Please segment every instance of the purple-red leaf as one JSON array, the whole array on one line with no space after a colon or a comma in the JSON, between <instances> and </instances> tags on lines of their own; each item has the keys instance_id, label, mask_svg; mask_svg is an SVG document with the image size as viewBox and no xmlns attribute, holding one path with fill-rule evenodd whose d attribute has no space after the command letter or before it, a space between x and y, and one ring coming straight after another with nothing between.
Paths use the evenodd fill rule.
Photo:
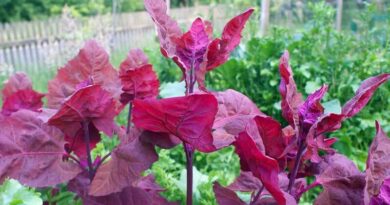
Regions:
<instances>
[{"instance_id":1,"label":"purple-red leaf","mask_svg":"<svg viewBox=\"0 0 390 205\"><path fill-rule=\"evenodd\" d=\"M121 87L117 71L112 66L109 61L109 57L105 50L94 41L87 41L83 49L81 49L77 56L71 60L63 67L59 69L55 78L48 83L48 108L60 108L62 104L66 101L66 99L79 89L89 85L101 85L103 89L111 93L114 98L118 99L121 92Z\"/></svg>"},{"instance_id":2,"label":"purple-red leaf","mask_svg":"<svg viewBox=\"0 0 390 205\"><path fill-rule=\"evenodd\" d=\"M250 99L244 95L234 90L229 89L225 91L213 93L218 101L218 110L215 121L213 127L214 131L213 132L214 144L217 148L221 148L229 145L235 141L235 136L244 131L249 121L250 121L257 115L264 115Z\"/></svg>"},{"instance_id":3,"label":"purple-red leaf","mask_svg":"<svg viewBox=\"0 0 390 205\"><path fill-rule=\"evenodd\" d=\"M278 203L282 205L286 204L286 200L282 191L280 190L278 177L279 169L278 162L272 158L268 157L261 152L257 147L253 139L245 132L241 132L234 144L236 148L236 152L240 158L241 169L244 171L251 171L255 177L259 178L265 187L271 194Z\"/></svg>"},{"instance_id":4,"label":"purple-red leaf","mask_svg":"<svg viewBox=\"0 0 390 205\"><path fill-rule=\"evenodd\" d=\"M138 136L128 143L119 145L116 149L114 149L111 155L111 160L104 164L98 169L94 178L90 186L89 194L95 196L104 196L113 193L119 192L123 189L127 187L132 185L135 181L141 178L142 172L149 168L157 159L157 155L152 145L141 142L138 137Z\"/></svg>"},{"instance_id":5,"label":"purple-red leaf","mask_svg":"<svg viewBox=\"0 0 390 205\"><path fill-rule=\"evenodd\" d=\"M160 132L172 134L179 138L183 141L193 146L200 151L205 152L215 151L211 130L217 110L217 101L213 95L205 94L195 94L190 96L170 98L159 100L154 99L134 100L133 121L136 127L155 132Z\"/></svg>"},{"instance_id":6,"label":"purple-red leaf","mask_svg":"<svg viewBox=\"0 0 390 205\"><path fill-rule=\"evenodd\" d=\"M116 126L114 122L114 117L116 116L115 107L115 102L110 94L98 85L93 85L80 89L66 100L56 114L49 120L49 124L53 125L59 128L67 135L74 138L78 132L82 129L82 123L85 122L92 123L98 130L103 132L110 136L112 136Z\"/></svg>"},{"instance_id":7,"label":"purple-red leaf","mask_svg":"<svg viewBox=\"0 0 390 205\"><path fill-rule=\"evenodd\" d=\"M88 194L89 187L90 181L86 172L84 172L76 178L69 182L68 187L69 190L76 193L78 197L82 199L84 205L173 205L177 203L169 202L160 195L161 189L157 184L152 185L149 183L154 183L154 180L150 182L150 178L151 177L147 176L138 183L135 183L131 186L126 187L120 192L111 194L104 196L95 197ZM149 185L145 188L145 184L142 180L147 180Z\"/></svg>"},{"instance_id":8,"label":"purple-red leaf","mask_svg":"<svg viewBox=\"0 0 390 205\"><path fill-rule=\"evenodd\" d=\"M320 116L324 114L324 109L320 102L323 97L327 91L329 86L325 85L313 93L308 96L303 105L299 107L299 111L301 119L301 125L303 129L307 130L317 121Z\"/></svg>"},{"instance_id":9,"label":"purple-red leaf","mask_svg":"<svg viewBox=\"0 0 390 205\"><path fill-rule=\"evenodd\" d=\"M241 34L249 18L254 11L254 9L248 9L248 10L240 14L232 19L225 25L221 38L215 39L209 43L203 64L200 69L196 70L196 79L201 89L205 89L204 83L206 72L210 71L221 65L227 61L232 51L239 45L241 38Z\"/></svg>"},{"instance_id":10,"label":"purple-red leaf","mask_svg":"<svg viewBox=\"0 0 390 205\"><path fill-rule=\"evenodd\" d=\"M356 175L345 178L337 179L329 182L323 185L324 190L317 198L314 203L316 205L333 205L337 204L350 205L363 204L363 191L365 182L364 179L364 175Z\"/></svg>"},{"instance_id":11,"label":"purple-red leaf","mask_svg":"<svg viewBox=\"0 0 390 205\"><path fill-rule=\"evenodd\" d=\"M42 99L44 95L33 90L31 82L27 75L23 73L16 73L9 78L4 84L4 87L2 91L3 106L1 112L3 115L8 115L21 109L25 109L30 110L37 112L38 110L42 108L43 104Z\"/></svg>"},{"instance_id":12,"label":"purple-red leaf","mask_svg":"<svg viewBox=\"0 0 390 205\"><path fill-rule=\"evenodd\" d=\"M365 183L365 176L358 169L355 164L346 157L339 154L335 154L326 156L324 160L320 166L322 170L316 181L323 186L324 190L318 197L315 202L315 204L326 204L324 205L343 204L348 205L363 204L363 195Z\"/></svg>"},{"instance_id":13,"label":"purple-red leaf","mask_svg":"<svg viewBox=\"0 0 390 205\"><path fill-rule=\"evenodd\" d=\"M374 196L377 196L380 192L381 187L386 178L390 178L390 139L383 130L378 122L376 122L376 126L377 132L373 142L370 147L367 161L366 178L366 195L367 193L366 199L369 199Z\"/></svg>"},{"instance_id":14,"label":"purple-red leaf","mask_svg":"<svg viewBox=\"0 0 390 205\"><path fill-rule=\"evenodd\" d=\"M287 50L283 55L280 60L279 69L281 80L279 87L279 91L282 98L281 102L282 114L284 118L295 130L298 125L299 121L299 106L303 104L302 95L298 91L294 80L293 75L291 68L289 64L289 54Z\"/></svg>"},{"instance_id":15,"label":"purple-red leaf","mask_svg":"<svg viewBox=\"0 0 390 205\"><path fill-rule=\"evenodd\" d=\"M11 76L10 77L4 84L4 86L2 92L2 98L4 102L5 100L5 99L9 97L15 93L21 90L32 90L32 83L31 81L25 73L18 72Z\"/></svg>"},{"instance_id":16,"label":"purple-red leaf","mask_svg":"<svg viewBox=\"0 0 390 205\"><path fill-rule=\"evenodd\" d=\"M133 49L131 50L130 50L125 60L121 63L120 68L120 72L123 73L129 70L133 70L144 65L149 64L149 59L141 49Z\"/></svg>"},{"instance_id":17,"label":"purple-red leaf","mask_svg":"<svg viewBox=\"0 0 390 205\"><path fill-rule=\"evenodd\" d=\"M1 113L5 115L8 115L21 109L25 109L37 112L42 108L43 104L42 99L45 95L38 93L33 90L29 90L27 89L25 90L20 90L7 97L4 101Z\"/></svg>"},{"instance_id":18,"label":"purple-red leaf","mask_svg":"<svg viewBox=\"0 0 390 205\"><path fill-rule=\"evenodd\" d=\"M360 86L356 92L354 97L347 102L343 107L342 110L342 114L346 116L347 117L351 117L357 114L366 105L371 98L377 88L388 80L390 79L390 73L387 73L372 77L371 77L363 81Z\"/></svg>"},{"instance_id":19,"label":"purple-red leaf","mask_svg":"<svg viewBox=\"0 0 390 205\"><path fill-rule=\"evenodd\" d=\"M201 18L197 18L192 24L190 30L182 35L178 41L177 40L176 55L180 64L182 68L183 66L185 70L189 70L192 68L198 70L203 60L207 50L207 47L210 41L208 34L206 31L206 26Z\"/></svg>"},{"instance_id":20,"label":"purple-red leaf","mask_svg":"<svg viewBox=\"0 0 390 205\"><path fill-rule=\"evenodd\" d=\"M167 8L166 3L162 0L144 0L145 7L147 11L150 15L155 23L156 24L162 52L165 57L173 58L176 54L176 41L183 35L176 21L167 15Z\"/></svg>"},{"instance_id":21,"label":"purple-red leaf","mask_svg":"<svg viewBox=\"0 0 390 205\"><path fill-rule=\"evenodd\" d=\"M65 142L63 138L63 134L55 127L49 126L37 118L37 113L26 110L21 110L14 113L10 116L0 118L0 125L1 129L0 136L0 183L7 177L16 179L22 183L34 187L40 187L53 186L71 180L79 174L81 170L76 164L69 161L63 161L63 155L66 154L64 148Z\"/></svg>"},{"instance_id":22,"label":"purple-red leaf","mask_svg":"<svg viewBox=\"0 0 390 205\"><path fill-rule=\"evenodd\" d=\"M263 142L265 149L265 154L273 158L278 159L286 148L287 142L283 135L282 130L282 128L279 122L278 122L272 118L267 116L256 116L254 119L257 125L258 130L261 138Z\"/></svg>"},{"instance_id":23,"label":"purple-red leaf","mask_svg":"<svg viewBox=\"0 0 390 205\"><path fill-rule=\"evenodd\" d=\"M208 71L213 69L217 67L227 61L231 52L239 45L241 38L241 33L245 26L247 21L254 11L254 9L248 9L248 10L238 15L230 20L225 26L223 30L222 35L220 39L215 39L210 45L207 52L207 63L206 70Z\"/></svg>"},{"instance_id":24,"label":"purple-red leaf","mask_svg":"<svg viewBox=\"0 0 390 205\"><path fill-rule=\"evenodd\" d=\"M87 162L87 155L86 144L84 136L84 132L82 129L78 129L80 130L76 133L76 136L65 136L65 139L67 143L65 146L66 151L70 154L73 152L75 154L79 157L80 161L85 162ZM89 145L91 150L95 148L97 143L101 140L99 131L96 128L91 122L89 125Z\"/></svg>"},{"instance_id":25,"label":"purple-red leaf","mask_svg":"<svg viewBox=\"0 0 390 205\"><path fill-rule=\"evenodd\" d=\"M336 114L332 113L320 116L314 124L310 128L307 135L306 139L310 156L309 156L313 162L319 162L320 158L318 155L318 150L333 151L330 147L335 141L335 139L326 139L322 136L323 137L319 139L315 139L318 137L328 132L334 131L340 128L342 122L346 119L354 116L366 105L373 95L373 94L378 87L385 82L390 79L390 74L382 74L377 76L371 77L362 82L354 97L351 99L343 106L341 114Z\"/></svg>"},{"instance_id":26,"label":"purple-red leaf","mask_svg":"<svg viewBox=\"0 0 390 205\"><path fill-rule=\"evenodd\" d=\"M246 205L246 203L239 198L235 192L227 188L223 187L217 182L215 182L213 186L213 188L217 202L220 205Z\"/></svg>"},{"instance_id":27,"label":"purple-red leaf","mask_svg":"<svg viewBox=\"0 0 390 205\"><path fill-rule=\"evenodd\" d=\"M171 134L167 133L159 133L148 131L143 131L140 137L141 141L152 144L164 149L170 149L174 147L179 144L181 143L180 139Z\"/></svg>"},{"instance_id":28,"label":"purple-red leaf","mask_svg":"<svg viewBox=\"0 0 390 205\"><path fill-rule=\"evenodd\" d=\"M189 31L183 34L180 29L177 23L167 15L167 10L166 3L162 0L144 0L146 9L156 24L162 52L165 57L172 58L175 63L181 68L187 85L195 83L195 79L201 89L205 91L204 81L206 72L209 71L226 62L231 52L239 45L241 38L241 33L247 21L254 10L250 9L229 21L223 31L221 39L212 40L212 27L210 22L197 18L193 23ZM192 68L194 72L187 72L191 70Z\"/></svg>"},{"instance_id":29,"label":"purple-red leaf","mask_svg":"<svg viewBox=\"0 0 390 205\"><path fill-rule=\"evenodd\" d=\"M386 178L380 188L379 194L377 196L373 196L369 202L369 205L379 205L390 204L390 178Z\"/></svg>"},{"instance_id":30,"label":"purple-red leaf","mask_svg":"<svg viewBox=\"0 0 390 205\"><path fill-rule=\"evenodd\" d=\"M245 171L241 171L239 176L237 177L233 183L228 186L228 188L235 191L246 192L252 192L260 190L262 188L262 184L260 180L253 175L252 172Z\"/></svg>"},{"instance_id":31,"label":"purple-red leaf","mask_svg":"<svg viewBox=\"0 0 390 205\"><path fill-rule=\"evenodd\" d=\"M140 50L131 50L128 55L126 59L120 66L120 77L122 85L122 89L123 93L121 95L121 102L125 104L135 99L136 98L140 99L149 98L154 98L158 95L159 89L159 81L156 74L153 69L152 65L148 64L148 60L144 53Z\"/></svg>"},{"instance_id":32,"label":"purple-red leaf","mask_svg":"<svg viewBox=\"0 0 390 205\"><path fill-rule=\"evenodd\" d=\"M125 73L120 75L120 78L123 86L122 88L123 92L121 95L121 102L125 104L137 98L139 99L150 98L154 98L158 96L159 88L159 81L156 74L153 70L152 65L148 64L143 66L132 70L125 71Z\"/></svg>"}]
</instances>

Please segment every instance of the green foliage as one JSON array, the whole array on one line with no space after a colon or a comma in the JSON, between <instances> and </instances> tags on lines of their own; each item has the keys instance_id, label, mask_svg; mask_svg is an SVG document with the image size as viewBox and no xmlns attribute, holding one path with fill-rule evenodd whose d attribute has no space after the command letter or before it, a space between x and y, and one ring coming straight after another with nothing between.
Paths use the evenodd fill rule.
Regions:
<instances>
[{"instance_id":1,"label":"green foliage","mask_svg":"<svg viewBox=\"0 0 390 205\"><path fill-rule=\"evenodd\" d=\"M302 32L293 33L287 30L279 28L274 28L269 36L262 38L253 38L246 43L245 47L238 51L242 57L236 57L211 73L207 79L207 85L216 90L223 90L229 88L235 89L247 95L258 104L262 111L272 116L278 116L281 121L279 102L280 98L277 92L279 83L278 62L283 50L288 49L291 55L291 65L294 71L298 88L306 95L318 88L323 84L329 84L329 92L323 101L339 100L342 104L352 97L360 82L367 77L381 73L390 71L390 36L389 27L380 38L375 31L350 34L351 33L339 33L333 29L333 19L334 13L333 9L323 3L311 5L313 19ZM384 130L389 130L389 119L385 117L390 115L390 91L388 83L378 90L370 104L355 118L346 122L340 132L334 133L340 140L336 146L343 153L356 156L366 155L357 150L366 150L374 134L374 120L378 119L386 126ZM361 15L360 21L368 23L371 21L369 11ZM355 146L349 146L348 138L354 141Z\"/></svg>"},{"instance_id":2,"label":"green foliage","mask_svg":"<svg viewBox=\"0 0 390 205\"><path fill-rule=\"evenodd\" d=\"M71 10L74 16L91 16L108 13L113 11L114 1L117 5L117 12L123 12L142 11L144 8L143 1L139 0L54 0L0 0L0 22L10 22L27 20L28 21L39 19L45 19L52 16L60 15L64 6L68 6ZM192 0L171 0L171 7L173 8L185 6L192 6L196 4L202 4L207 5L221 3L226 3L249 7L254 5L250 0L200 0L196 1Z\"/></svg>"},{"instance_id":3,"label":"green foliage","mask_svg":"<svg viewBox=\"0 0 390 205\"><path fill-rule=\"evenodd\" d=\"M212 189L213 182L217 181L224 185L227 185L232 182L238 176L240 167L238 158L234 152L233 148L229 147L216 152L207 154L196 152L194 159L194 196L195 204L204 205L217 205L215 199ZM159 160L153 164L151 171L156 177L157 182L167 190L161 194L171 201L180 201L183 205L185 201L185 156L182 145L170 150L159 150Z\"/></svg>"},{"instance_id":4,"label":"green foliage","mask_svg":"<svg viewBox=\"0 0 390 205\"><path fill-rule=\"evenodd\" d=\"M52 16L61 14L62 9L65 5L69 6L74 16L91 16L99 14L104 14L112 11L113 1L111 0L40 0L2 0L0 3L0 22L9 22L14 21L42 19ZM140 11L144 9L143 1L137 0L117 0L118 7L118 12Z\"/></svg>"},{"instance_id":5,"label":"green foliage","mask_svg":"<svg viewBox=\"0 0 390 205\"><path fill-rule=\"evenodd\" d=\"M211 89L220 90L231 88L242 92L251 98L264 113L282 120L280 108L280 97L278 91L278 87L280 79L278 71L279 58L285 49L290 50L291 64L298 89L306 96L324 84L329 84L329 90L323 101L328 112L339 112L341 105L351 98L362 80L379 73L390 72L390 30L388 26L390 22L390 18L386 19L385 24L377 23L372 27L375 10L371 7L359 16L358 21L361 29L352 33L345 32L339 33L334 28L334 10L324 3L310 5L313 12L313 18L304 28L304 30L292 32L281 28L274 28L268 37L262 38L253 38L237 51L233 59L210 73L207 77L207 84ZM380 121L386 131L390 132L390 87L388 83L378 89L370 103L355 117L343 123L342 129L330 135L339 139L335 146L338 151L346 155L356 163L360 169L364 170L367 157L367 151L375 134L375 120ZM306 194L302 201L311 202L319 194L317 189Z\"/></svg>"},{"instance_id":6,"label":"green foliage","mask_svg":"<svg viewBox=\"0 0 390 205\"><path fill-rule=\"evenodd\" d=\"M278 70L279 58L284 50L289 49L291 56L291 65L294 71L297 86L303 94L307 95L325 83L329 85L329 91L324 100L325 112L340 112L340 106L351 97L361 81L370 76L385 72L390 72L390 34L389 19L382 19L378 22L375 8L371 5L355 19L356 29L351 32L337 33L333 27L335 11L324 3L309 5L313 12L312 20L305 25L302 31L291 31L280 28L274 28L268 37L260 38L253 38L237 49L232 59L225 64L210 73L207 77L207 85L213 90L224 90L230 88L240 91L249 96L259 107L264 112L281 120L278 86L280 80ZM369 104L358 116L345 122L341 130L330 135L339 138L335 148L353 160L363 171L367 154L367 150L375 133L374 126L374 120L379 120L384 127L385 132L390 132L390 89L389 84L385 84L378 90ZM194 160L197 176L201 179L196 187L196 196L197 204L206 205L216 205L212 188L212 182L217 181L224 185L231 183L239 173L239 161L232 147L214 153L206 154L196 152ZM153 173L156 177L157 182L167 191L161 194L171 201L179 200L184 205L185 193L182 186L181 177L185 168L185 156L182 145L170 150L158 150L159 159L148 172ZM173 62L162 57L158 49L151 49L146 51L162 83L162 96L176 95L181 92L180 84L166 84L180 80L181 72ZM51 189L40 192L44 200L51 200L60 204L73 200L73 196L60 185L58 194L51 196ZM118 138L103 137L102 141L93 152L94 157L98 155L104 155L118 143ZM51 72L46 74L39 73L31 74L34 86L44 93L48 76L53 76ZM310 204L320 191L319 187L307 193L303 197L303 203ZM117 68L126 55L122 54L114 54L113 63ZM127 112L123 112L117 119L118 124L125 125L127 120ZM0 197L9 193L0 188ZM155 44L149 48L158 48ZM0 17L2 11L3 7L0 7ZM0 4L9 1L4 0ZM203 2L213 2L207 0Z\"/></svg>"},{"instance_id":7,"label":"green foliage","mask_svg":"<svg viewBox=\"0 0 390 205\"><path fill-rule=\"evenodd\" d=\"M61 184L63 185L59 185L55 188L47 188L39 190L41 194L41 197L43 201L49 204L64 205L72 204L77 205L82 205L82 203L81 199L77 198L76 199L76 194L68 191L66 185Z\"/></svg>"},{"instance_id":8,"label":"green foliage","mask_svg":"<svg viewBox=\"0 0 390 205\"><path fill-rule=\"evenodd\" d=\"M32 189L22 186L18 181L11 179L7 179L0 187L0 204L7 205L40 205L43 203L39 193L36 192Z\"/></svg>"}]
</instances>

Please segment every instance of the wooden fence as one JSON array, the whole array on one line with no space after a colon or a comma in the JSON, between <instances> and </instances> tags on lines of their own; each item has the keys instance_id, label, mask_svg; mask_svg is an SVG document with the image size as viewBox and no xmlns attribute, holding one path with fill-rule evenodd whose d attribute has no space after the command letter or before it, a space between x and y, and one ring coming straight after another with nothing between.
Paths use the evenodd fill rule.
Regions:
<instances>
[{"instance_id":1,"label":"wooden fence","mask_svg":"<svg viewBox=\"0 0 390 205\"><path fill-rule=\"evenodd\" d=\"M145 12L135 12L113 15L106 15L80 19L74 19L65 14L61 17L53 18L45 21L25 22L0 25L0 74L7 75L15 70L20 71L40 71L41 69L56 68L64 64L70 57L74 56L82 45L84 40L93 38L100 42L109 51L114 52L119 50L124 51L136 47L142 47L153 41L156 34L154 25L149 15ZM215 7L202 6L174 9L170 9L170 15L177 19L180 25L184 26L188 26L190 22L198 16L201 16L212 20L216 30L221 30L222 24L227 17L233 16L232 10L223 5L213 6Z\"/></svg>"}]
</instances>

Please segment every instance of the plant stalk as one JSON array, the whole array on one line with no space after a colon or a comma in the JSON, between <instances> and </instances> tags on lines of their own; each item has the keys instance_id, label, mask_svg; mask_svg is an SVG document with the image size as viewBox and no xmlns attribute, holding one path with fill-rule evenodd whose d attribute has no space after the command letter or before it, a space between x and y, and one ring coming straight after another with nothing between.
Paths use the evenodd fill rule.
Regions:
<instances>
[{"instance_id":1,"label":"plant stalk","mask_svg":"<svg viewBox=\"0 0 390 205\"><path fill-rule=\"evenodd\" d=\"M256 203L256 202L259 198L264 188L264 186L262 186L256 194L252 200L250 204L251 205Z\"/></svg>"},{"instance_id":2,"label":"plant stalk","mask_svg":"<svg viewBox=\"0 0 390 205\"><path fill-rule=\"evenodd\" d=\"M104 162L109 157L111 156L111 152L110 152L104 156L97 164L94 169L93 174L94 177L96 173L96 172L99 168Z\"/></svg>"},{"instance_id":3,"label":"plant stalk","mask_svg":"<svg viewBox=\"0 0 390 205\"><path fill-rule=\"evenodd\" d=\"M129 134L130 132L131 124L131 120L133 119L131 119L133 104L131 101L129 104L128 114L127 121L127 125L126 134Z\"/></svg>"},{"instance_id":4,"label":"plant stalk","mask_svg":"<svg viewBox=\"0 0 390 205\"><path fill-rule=\"evenodd\" d=\"M301 197L303 194L311 189L316 187L320 185L320 183L316 181L306 187L302 190L296 194L294 195L296 196L294 196L297 201L298 203L298 201Z\"/></svg>"},{"instance_id":5,"label":"plant stalk","mask_svg":"<svg viewBox=\"0 0 390 205\"><path fill-rule=\"evenodd\" d=\"M300 167L300 163L305 147L304 141L303 141L299 139L299 146L297 154L295 159L295 163L291 174L290 177L290 178L287 191L290 195L291 194L293 185L294 185L295 181L298 171L299 167Z\"/></svg>"},{"instance_id":6,"label":"plant stalk","mask_svg":"<svg viewBox=\"0 0 390 205\"><path fill-rule=\"evenodd\" d=\"M193 147L189 144L183 142L183 145L186 156L186 160L187 180L187 186L186 201L186 205L192 205L193 203L193 159L194 151ZM192 65L186 77L186 96L188 96L193 93L195 82L194 62L192 62Z\"/></svg>"},{"instance_id":7,"label":"plant stalk","mask_svg":"<svg viewBox=\"0 0 390 205\"><path fill-rule=\"evenodd\" d=\"M191 145L187 144L184 142L183 144L186 156L186 160L187 178L187 190L186 205L192 205L193 203L193 157L194 151Z\"/></svg>"},{"instance_id":8,"label":"plant stalk","mask_svg":"<svg viewBox=\"0 0 390 205\"><path fill-rule=\"evenodd\" d=\"M89 126L89 122L87 121L83 121L82 123L84 134L84 141L86 145L87 157L88 167L89 179L92 181L94 173L94 172L91 155L90 143Z\"/></svg>"}]
</instances>

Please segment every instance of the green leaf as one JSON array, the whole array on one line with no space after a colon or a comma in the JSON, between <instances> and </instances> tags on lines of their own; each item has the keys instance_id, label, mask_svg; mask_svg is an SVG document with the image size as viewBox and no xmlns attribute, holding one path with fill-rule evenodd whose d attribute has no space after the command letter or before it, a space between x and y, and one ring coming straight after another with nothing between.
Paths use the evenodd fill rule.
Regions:
<instances>
[{"instance_id":1,"label":"green leaf","mask_svg":"<svg viewBox=\"0 0 390 205\"><path fill-rule=\"evenodd\" d=\"M34 190L27 187L22 186L19 182L13 179L9 179L4 182L0 187L0 204L5 205L42 205L43 202L41 198L40 199L40 194L34 191Z\"/></svg>"},{"instance_id":2,"label":"green leaf","mask_svg":"<svg viewBox=\"0 0 390 205\"><path fill-rule=\"evenodd\" d=\"M160 88L160 95L162 98L175 97L184 96L185 94L185 82L183 81L181 82L171 82L162 84Z\"/></svg>"},{"instance_id":3,"label":"green leaf","mask_svg":"<svg viewBox=\"0 0 390 205\"><path fill-rule=\"evenodd\" d=\"M195 200L200 199L200 192L198 188L201 184L204 184L209 182L209 177L199 172L195 166L193 166L193 185ZM184 168L181 172L179 180L175 182L176 184L183 193L186 193L187 187L187 170L185 169Z\"/></svg>"},{"instance_id":4,"label":"green leaf","mask_svg":"<svg viewBox=\"0 0 390 205\"><path fill-rule=\"evenodd\" d=\"M335 100L331 100L327 102L322 103L323 106L325 110L324 111L325 115L326 114L330 113L341 114L341 105L339 100L337 99L333 99Z\"/></svg>"},{"instance_id":5,"label":"green leaf","mask_svg":"<svg viewBox=\"0 0 390 205\"><path fill-rule=\"evenodd\" d=\"M308 81L306 84L305 88L305 92L308 94L311 94L312 93L321 87L317 82L312 81Z\"/></svg>"}]
</instances>

